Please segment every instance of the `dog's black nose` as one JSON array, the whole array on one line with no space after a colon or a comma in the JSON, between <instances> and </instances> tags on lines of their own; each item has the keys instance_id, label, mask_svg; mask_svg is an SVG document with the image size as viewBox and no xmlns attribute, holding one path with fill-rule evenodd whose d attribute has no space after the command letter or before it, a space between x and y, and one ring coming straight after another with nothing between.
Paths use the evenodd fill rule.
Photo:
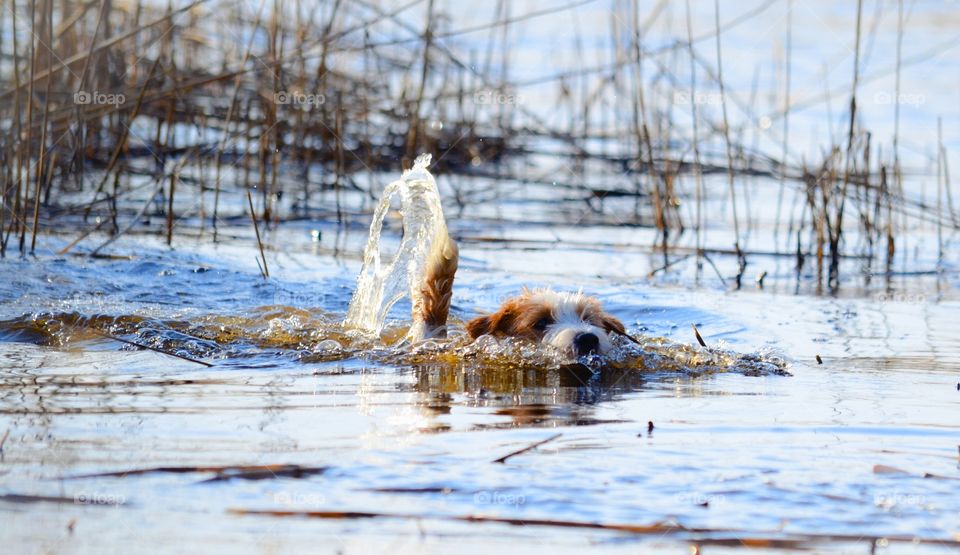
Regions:
<instances>
[{"instance_id":1,"label":"dog's black nose","mask_svg":"<svg viewBox=\"0 0 960 555\"><path fill-rule=\"evenodd\" d=\"M597 352L599 345L599 339L594 333L581 333L576 336L574 340L574 345L577 356L580 356Z\"/></svg>"}]
</instances>

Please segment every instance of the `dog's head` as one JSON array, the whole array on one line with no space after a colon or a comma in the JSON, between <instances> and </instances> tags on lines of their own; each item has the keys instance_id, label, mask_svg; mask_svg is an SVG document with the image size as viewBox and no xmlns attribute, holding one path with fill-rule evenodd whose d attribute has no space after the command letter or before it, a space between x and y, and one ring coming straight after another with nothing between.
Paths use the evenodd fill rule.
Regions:
<instances>
[{"instance_id":1,"label":"dog's head","mask_svg":"<svg viewBox=\"0 0 960 555\"><path fill-rule=\"evenodd\" d=\"M619 320L605 312L597 299L578 293L555 292L550 289L523 290L521 295L507 300L496 313L471 319L466 326L471 339L486 335L517 337L551 345L568 355L580 356L592 353L605 354L612 349L611 334L625 332L623 324Z\"/></svg>"}]
</instances>

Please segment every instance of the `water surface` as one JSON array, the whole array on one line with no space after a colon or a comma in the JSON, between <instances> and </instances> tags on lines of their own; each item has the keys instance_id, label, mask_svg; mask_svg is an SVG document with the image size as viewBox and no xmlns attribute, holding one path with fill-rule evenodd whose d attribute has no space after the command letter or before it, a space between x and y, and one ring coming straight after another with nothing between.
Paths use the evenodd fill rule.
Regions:
<instances>
[{"instance_id":1,"label":"water surface","mask_svg":"<svg viewBox=\"0 0 960 555\"><path fill-rule=\"evenodd\" d=\"M664 365L624 372L548 368L513 360L452 360L430 352L398 354L383 345L349 351L350 340L331 333L350 300L359 257L324 253L328 234L315 244L307 227L290 225L269 235L271 280L257 275L249 242L181 241L172 252L147 237L126 237L115 251L130 258L57 257L53 252L65 239L45 236L43 253L31 260L4 262L0 395L0 433L5 433L1 478L4 542L31 550L126 552L134 545L164 545L172 537L215 552L265 552L290 549L484 551L494 547L566 552L599 545L611 550L678 551L688 539L730 548L740 539L809 543L819 549L867 551L873 537L918 538L935 543L889 543L890 552L939 551L960 531L956 408L960 342L951 330L958 305L954 287L942 279L939 297L922 288L819 297L775 289L728 292L720 287L686 288L667 279L632 280L591 276L595 259L621 260L617 252L564 250L564 274L547 267L526 273L509 266L526 257L557 257L514 249L464 248L453 308L456 322L493 307L525 284L593 292L639 336L667 340L671 350L655 353ZM682 346L693 345L692 322L712 347L766 361L785 361L790 374L745 371L737 365L703 371L674 362ZM128 473L152 467L300 465L302 473L280 469L264 479L214 479L217 471ZM464 516L650 526L655 533L465 521ZM174 350L214 364L211 368L111 341L91 329ZM381 512L393 518L316 518L253 514L249 511ZM385 337L402 334L405 307L397 305ZM558 434L552 441L499 464L491 461Z\"/></svg>"}]
</instances>

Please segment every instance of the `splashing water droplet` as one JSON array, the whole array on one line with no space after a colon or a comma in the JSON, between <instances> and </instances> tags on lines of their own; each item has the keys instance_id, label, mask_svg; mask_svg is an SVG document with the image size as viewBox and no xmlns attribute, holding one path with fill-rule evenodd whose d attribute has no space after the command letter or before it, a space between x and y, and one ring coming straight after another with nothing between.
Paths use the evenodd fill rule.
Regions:
<instances>
[{"instance_id":1,"label":"splashing water droplet","mask_svg":"<svg viewBox=\"0 0 960 555\"><path fill-rule=\"evenodd\" d=\"M422 154L415 161L413 167L402 174L401 179L388 184L374 213L367 244L365 248L363 266L358 278L357 287L350 303L344 325L372 335L379 335L382 331L391 306L408 294L414 307L422 302L421 288L431 248L435 242L446 237L447 231L436 183L428 168L432 158L430 154ZM390 208L391 198L399 195L403 232L401 243L392 260L381 260L380 243L383 222Z\"/></svg>"}]
</instances>

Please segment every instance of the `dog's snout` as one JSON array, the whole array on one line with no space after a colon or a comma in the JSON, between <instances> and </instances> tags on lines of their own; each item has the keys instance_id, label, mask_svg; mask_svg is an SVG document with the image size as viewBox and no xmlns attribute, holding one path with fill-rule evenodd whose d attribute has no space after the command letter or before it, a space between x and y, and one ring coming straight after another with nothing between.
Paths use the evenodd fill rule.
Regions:
<instances>
[{"instance_id":1,"label":"dog's snout","mask_svg":"<svg viewBox=\"0 0 960 555\"><path fill-rule=\"evenodd\" d=\"M580 356L597 352L599 348L599 338L593 333L581 333L576 336L574 340L574 345L577 356Z\"/></svg>"}]
</instances>

